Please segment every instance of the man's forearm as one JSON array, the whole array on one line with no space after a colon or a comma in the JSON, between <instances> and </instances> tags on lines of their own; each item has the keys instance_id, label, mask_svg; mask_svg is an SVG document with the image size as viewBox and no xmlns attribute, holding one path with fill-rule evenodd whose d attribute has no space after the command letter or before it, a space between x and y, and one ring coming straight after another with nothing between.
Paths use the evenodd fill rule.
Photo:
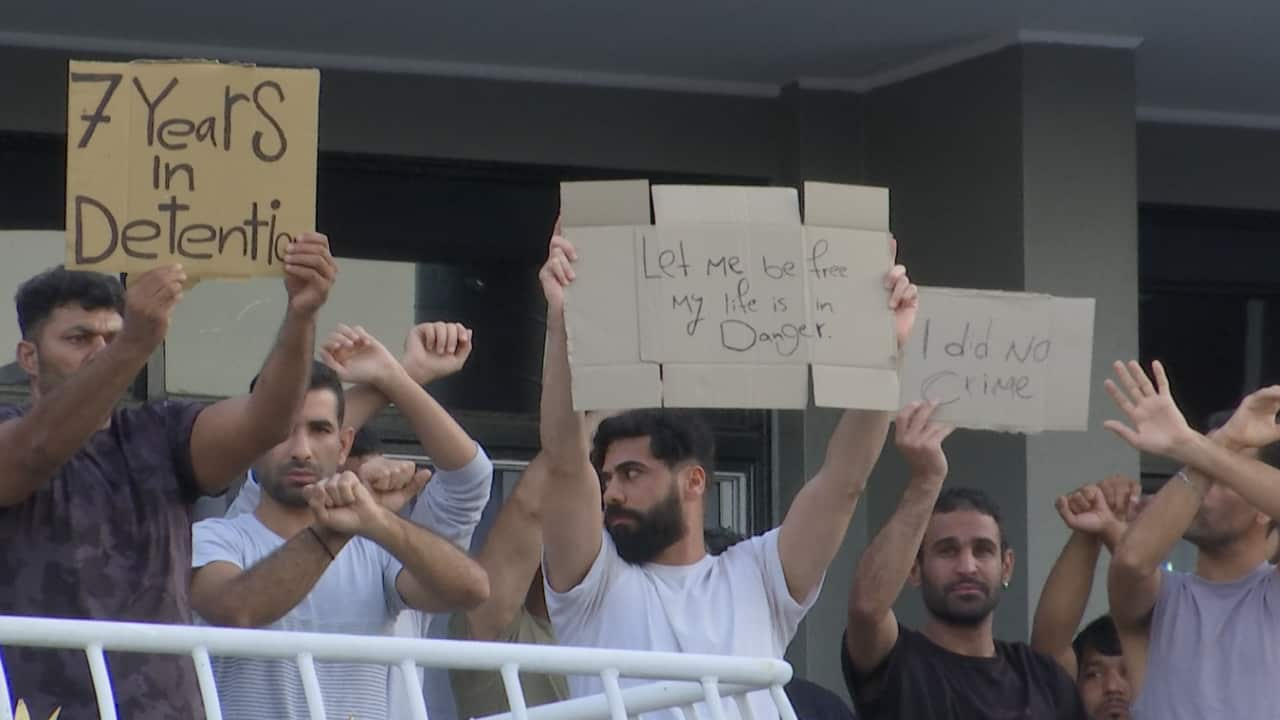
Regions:
<instances>
[{"instance_id":1,"label":"man's forearm","mask_svg":"<svg viewBox=\"0 0 1280 720\"><path fill-rule=\"evenodd\" d=\"M316 526L299 532L271 554L227 583L221 590L218 607L205 609L196 608L197 612L214 624L253 628L269 625L285 616L308 595L334 559L350 539Z\"/></svg>"},{"instance_id":2,"label":"man's forearm","mask_svg":"<svg viewBox=\"0 0 1280 720\"><path fill-rule=\"evenodd\" d=\"M1210 439L1197 433L1193 439L1177 448L1178 459L1235 491L1250 505L1272 518L1280 518L1280 470L1235 451L1220 438Z\"/></svg>"},{"instance_id":3,"label":"man's forearm","mask_svg":"<svg viewBox=\"0 0 1280 720\"><path fill-rule=\"evenodd\" d=\"M388 511L384 515L386 519L365 536L380 545L401 563L416 585L413 592L405 593L405 600L417 609L430 612L469 608L485 601L489 592L488 578L483 569L462 550L443 538Z\"/></svg>"},{"instance_id":4,"label":"man's forearm","mask_svg":"<svg viewBox=\"0 0 1280 720\"><path fill-rule=\"evenodd\" d=\"M918 553L936 501L941 490L942 479L922 481L910 481L895 512L873 540L858 562L850 598L850 616L872 622L876 621L891 610L907 579Z\"/></svg>"},{"instance_id":5,"label":"man's forearm","mask_svg":"<svg viewBox=\"0 0 1280 720\"><path fill-rule=\"evenodd\" d=\"M1143 511L1130 525L1113 553L1112 565L1126 572L1145 575L1156 572L1180 539L1191 525L1211 484L1207 477L1194 469L1171 477Z\"/></svg>"},{"instance_id":6,"label":"man's forearm","mask_svg":"<svg viewBox=\"0 0 1280 720\"><path fill-rule=\"evenodd\" d=\"M1102 544L1100 538L1074 530L1054 565L1042 589L1034 618L1030 645L1037 651L1056 658L1068 648L1086 609Z\"/></svg>"},{"instance_id":7,"label":"man's forearm","mask_svg":"<svg viewBox=\"0 0 1280 720\"><path fill-rule=\"evenodd\" d=\"M346 411L344 425L357 429L361 428L390 404L389 398L373 385L359 384L345 389L345 395Z\"/></svg>"},{"instance_id":8,"label":"man's forearm","mask_svg":"<svg viewBox=\"0 0 1280 720\"><path fill-rule=\"evenodd\" d=\"M70 376L65 382L40 398L27 415L0 426L0 450L7 458L3 463L10 471L0 473L0 507L23 502L61 466L82 447L89 437L102 428L117 403L146 364L150 354L148 350L117 340L102 350L95 359Z\"/></svg>"},{"instance_id":9,"label":"man's forearm","mask_svg":"<svg viewBox=\"0 0 1280 720\"><path fill-rule=\"evenodd\" d=\"M586 459L589 453L582 415L573 410L571 379L567 347L567 331L563 317L548 312L546 347L544 355L543 386L540 407L540 437L543 450L555 474L563 475L563 469L577 469Z\"/></svg>"},{"instance_id":10,"label":"man's forearm","mask_svg":"<svg viewBox=\"0 0 1280 720\"><path fill-rule=\"evenodd\" d=\"M854 492L860 492L882 452L892 418L891 414L886 412L862 410L845 410L842 415L828 442L822 472L832 474L842 479Z\"/></svg>"},{"instance_id":11,"label":"man's forearm","mask_svg":"<svg viewBox=\"0 0 1280 720\"><path fill-rule=\"evenodd\" d=\"M246 418L269 435L288 431L307 391L309 381L315 338L315 315L288 310L274 345L263 366L249 401L251 410Z\"/></svg>"},{"instance_id":12,"label":"man's forearm","mask_svg":"<svg viewBox=\"0 0 1280 720\"><path fill-rule=\"evenodd\" d=\"M409 422L415 435L436 466L445 470L454 470L464 467L475 457L477 450L475 441L433 397L401 368L379 385L379 391L398 407Z\"/></svg>"}]
</instances>

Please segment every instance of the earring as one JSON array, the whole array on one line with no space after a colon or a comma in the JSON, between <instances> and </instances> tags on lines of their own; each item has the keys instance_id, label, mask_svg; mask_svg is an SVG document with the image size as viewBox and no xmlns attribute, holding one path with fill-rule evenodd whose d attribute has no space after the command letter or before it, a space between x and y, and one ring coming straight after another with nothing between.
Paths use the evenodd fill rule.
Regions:
<instances>
[{"instance_id":1,"label":"earring","mask_svg":"<svg viewBox=\"0 0 1280 720\"><path fill-rule=\"evenodd\" d=\"M1010 584L1011 583L1007 580L1003 580L1005 581L1002 581L1002 585L1005 589L1009 588Z\"/></svg>"}]
</instances>

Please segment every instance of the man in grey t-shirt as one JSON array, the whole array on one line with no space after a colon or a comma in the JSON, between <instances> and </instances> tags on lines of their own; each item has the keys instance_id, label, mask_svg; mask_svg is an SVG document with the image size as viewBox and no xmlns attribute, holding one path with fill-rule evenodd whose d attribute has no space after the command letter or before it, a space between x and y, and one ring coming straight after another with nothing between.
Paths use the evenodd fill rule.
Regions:
<instances>
[{"instance_id":1,"label":"man in grey t-shirt","mask_svg":"<svg viewBox=\"0 0 1280 720\"><path fill-rule=\"evenodd\" d=\"M1280 517L1279 425L1280 386L1267 387L1247 397L1230 417L1207 437L1191 429L1174 402L1162 366L1153 364L1154 385L1137 363L1116 364L1116 382L1108 380L1106 388L1130 422L1107 421L1107 427L1137 449L1174 458L1187 467L1171 478L1132 525L1117 548L1109 572L1110 607L1119 631L1131 682L1138 694L1133 717L1165 720L1275 717L1280 690L1274 679L1280 671L1280 579L1267 557L1267 535L1271 517ZM1194 573L1168 572L1161 566L1180 536L1199 549Z\"/></svg>"}]
</instances>

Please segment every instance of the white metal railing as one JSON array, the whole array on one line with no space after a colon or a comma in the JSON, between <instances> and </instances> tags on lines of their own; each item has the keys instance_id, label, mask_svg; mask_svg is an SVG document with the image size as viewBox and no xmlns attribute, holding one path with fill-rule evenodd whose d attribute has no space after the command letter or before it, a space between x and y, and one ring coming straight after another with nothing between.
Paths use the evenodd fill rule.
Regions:
<instances>
[{"instance_id":1,"label":"white metal railing","mask_svg":"<svg viewBox=\"0 0 1280 720\"><path fill-rule=\"evenodd\" d=\"M712 720L726 720L723 701L733 701L742 720L754 720L746 693L767 689L781 720L797 720L782 687L791 679L791 667L783 660L519 644L510 644L150 624L0 616L0 645L82 650L87 655L101 720L116 720L115 702L104 651L189 655L194 661L207 720L222 720L210 656L292 659L298 663L311 720L325 720L324 702L314 667L315 660L382 664L401 668L410 705L417 720L428 720L416 666L500 672L512 710L491 720L622 720L656 710L678 708L688 720L699 718L693 705L704 702ZM538 673L600 676L605 689L602 694L526 709L518 672ZM0 720L13 720L14 699L10 695L5 668L0 664ZM648 684L621 690L621 677L655 680Z\"/></svg>"}]
</instances>

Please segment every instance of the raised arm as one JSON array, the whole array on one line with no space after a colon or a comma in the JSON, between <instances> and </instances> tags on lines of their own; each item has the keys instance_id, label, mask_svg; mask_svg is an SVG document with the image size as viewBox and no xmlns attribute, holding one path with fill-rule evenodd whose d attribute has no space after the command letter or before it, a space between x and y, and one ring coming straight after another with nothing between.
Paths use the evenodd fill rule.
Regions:
<instances>
[{"instance_id":1,"label":"raised arm","mask_svg":"<svg viewBox=\"0 0 1280 720\"><path fill-rule=\"evenodd\" d=\"M490 579L490 596L485 602L467 613L471 640L494 641L517 615L524 603L541 558L542 549L541 506L548 481L547 462L540 453L528 465L511 495L504 503L477 558Z\"/></svg>"},{"instance_id":2,"label":"raised arm","mask_svg":"<svg viewBox=\"0 0 1280 720\"><path fill-rule=\"evenodd\" d=\"M1210 485L1209 481L1201 472L1181 472L1164 485L1141 515L1131 523L1113 555L1108 575L1109 596L1112 615L1121 631L1135 631L1146 625L1157 599L1161 580L1160 567L1172 549L1190 526ZM1106 389L1133 426L1133 430L1119 421L1107 421L1104 426L1138 449L1165 448L1182 441L1191 431L1174 403L1163 368L1158 361L1152 366L1161 390L1155 390L1137 362L1117 363L1113 366L1119 384L1106 380Z\"/></svg>"},{"instance_id":3,"label":"raised arm","mask_svg":"<svg viewBox=\"0 0 1280 720\"><path fill-rule=\"evenodd\" d=\"M845 643L849 658L859 674L869 674L881 664L896 644L899 632L897 620L892 608L911 572L948 469L942 443L952 430L949 426L930 422L935 406L913 403L900 412L895 423L895 443L907 462L910 475L897 509L860 558L850 592Z\"/></svg>"},{"instance_id":4,"label":"raised arm","mask_svg":"<svg viewBox=\"0 0 1280 720\"><path fill-rule=\"evenodd\" d=\"M789 591L796 602L803 602L818 585L842 543L867 480L883 448L891 416L884 412L849 410L843 414L828 443L825 460L818 472L796 495L783 521L779 535L779 551ZM910 281L903 266L897 264L884 279L890 307L894 312L896 337L900 349L909 337L918 307L918 290Z\"/></svg>"},{"instance_id":5,"label":"raised arm","mask_svg":"<svg viewBox=\"0 0 1280 720\"><path fill-rule=\"evenodd\" d=\"M337 372L342 381L375 389L377 394L394 402L405 416L422 446L435 465L442 470L455 470L468 464L478 452L477 443L381 343L361 327L349 327L342 325L329 337L321 351L322 360ZM451 323L426 323L415 328L407 343L421 343L424 355L438 358L437 365L449 363L461 368L471 350L471 331L460 325Z\"/></svg>"},{"instance_id":6,"label":"raised arm","mask_svg":"<svg viewBox=\"0 0 1280 720\"><path fill-rule=\"evenodd\" d=\"M577 258L576 249L557 232L551 239L548 258L538 274L547 300L547 332L540 411L540 437L549 475L548 487L544 497L543 533L546 580L555 591L566 592L582 581L601 548L603 527L602 495L598 476L591 464L584 417L573 408L564 307L565 291L575 277L572 264Z\"/></svg>"},{"instance_id":7,"label":"raised arm","mask_svg":"<svg viewBox=\"0 0 1280 720\"><path fill-rule=\"evenodd\" d=\"M473 334L471 330L458 323L431 322L420 324L411 329L405 339L400 364L406 373L419 385L426 385L460 371L471 353ZM393 401L379 387L365 383L358 383L346 390L346 425L359 429ZM348 339L344 333L334 332L326 343L326 347L333 343L333 349L341 347Z\"/></svg>"},{"instance_id":8,"label":"raised arm","mask_svg":"<svg viewBox=\"0 0 1280 720\"><path fill-rule=\"evenodd\" d=\"M1275 422L1280 407L1280 386L1271 386L1257 391L1245 398L1228 423L1210 438L1190 431L1185 441L1177 442L1162 453L1174 458L1214 479L1237 493L1254 508L1272 518L1280 518L1280 470L1240 451L1257 448L1280 441L1280 429Z\"/></svg>"},{"instance_id":9,"label":"raised arm","mask_svg":"<svg viewBox=\"0 0 1280 720\"><path fill-rule=\"evenodd\" d=\"M1122 476L1113 476L1104 482L1112 486L1112 492L1108 493L1099 485L1089 485L1057 500L1056 509L1072 533L1050 572L1042 589L1033 622L1030 644L1033 649L1057 660L1072 678L1076 677L1078 661L1072 647L1073 637L1082 620L1092 588L1095 569L1104 543L1113 553L1125 530L1124 519L1135 504L1140 490L1136 481Z\"/></svg>"},{"instance_id":10,"label":"raised arm","mask_svg":"<svg viewBox=\"0 0 1280 720\"><path fill-rule=\"evenodd\" d=\"M256 459L287 436L306 393L314 348L316 314L326 300L337 273L337 266L330 254L328 238L316 233L303 233L287 250L284 269L288 301L285 317L275 343L250 394L216 403L199 414L192 431L191 456L197 482L204 492L215 494L224 490L230 482L244 473Z\"/></svg>"},{"instance_id":11,"label":"raised arm","mask_svg":"<svg viewBox=\"0 0 1280 720\"><path fill-rule=\"evenodd\" d=\"M468 609L484 601L489 593L488 578L479 565L453 544L430 531L400 517L396 511L424 488L429 471L414 472L412 463L374 460L361 467L359 477L354 473L346 472L307 487L308 501L319 523L337 533L362 536L380 545L404 566L395 577L395 589L409 607L425 612L444 612ZM407 484L403 480L405 476L412 478Z\"/></svg>"},{"instance_id":12,"label":"raised arm","mask_svg":"<svg viewBox=\"0 0 1280 720\"><path fill-rule=\"evenodd\" d=\"M180 265L151 270L132 280L125 295L126 308L123 329L101 349L93 359L59 385L40 397L29 412L21 417L0 424L0 507L16 505L23 502L42 485L106 423L113 409L165 336L173 310L183 297L182 287L187 278Z\"/></svg>"}]
</instances>

